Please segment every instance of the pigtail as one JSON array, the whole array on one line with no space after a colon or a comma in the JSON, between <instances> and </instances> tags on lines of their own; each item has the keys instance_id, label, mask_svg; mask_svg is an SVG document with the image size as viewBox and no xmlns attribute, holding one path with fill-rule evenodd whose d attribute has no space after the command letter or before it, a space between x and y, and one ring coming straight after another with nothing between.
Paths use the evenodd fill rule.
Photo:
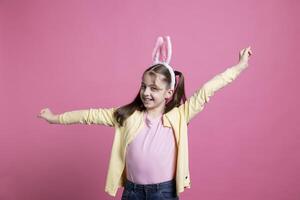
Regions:
<instances>
[{"instance_id":1,"label":"pigtail","mask_svg":"<svg viewBox=\"0 0 300 200\"><path fill-rule=\"evenodd\" d=\"M176 80L176 84L174 92L171 99L166 103L165 113L171 110L175 107L179 107L181 104L185 102L187 98L186 99L185 91L184 78L183 74L179 71L175 70Z\"/></svg>"}]
</instances>

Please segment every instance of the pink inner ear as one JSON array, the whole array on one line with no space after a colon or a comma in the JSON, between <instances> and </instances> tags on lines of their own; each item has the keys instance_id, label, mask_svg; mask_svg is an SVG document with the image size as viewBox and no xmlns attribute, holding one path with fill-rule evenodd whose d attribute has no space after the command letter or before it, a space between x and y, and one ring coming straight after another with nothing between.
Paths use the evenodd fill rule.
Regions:
<instances>
[{"instance_id":1,"label":"pink inner ear","mask_svg":"<svg viewBox=\"0 0 300 200\"><path fill-rule=\"evenodd\" d=\"M167 44L168 43L164 42L163 49L163 61L166 62L167 62L168 55L168 51Z\"/></svg>"},{"instance_id":2,"label":"pink inner ear","mask_svg":"<svg viewBox=\"0 0 300 200\"><path fill-rule=\"evenodd\" d=\"M152 59L153 63L155 63L159 61L160 60L161 52L161 46L163 42L163 39L160 35L157 39L157 41L152 54Z\"/></svg>"},{"instance_id":3,"label":"pink inner ear","mask_svg":"<svg viewBox=\"0 0 300 200\"><path fill-rule=\"evenodd\" d=\"M163 56L164 53L163 46L164 43L162 43L159 48L160 50L160 54L159 61L162 62L163 58L164 54Z\"/></svg>"}]
</instances>

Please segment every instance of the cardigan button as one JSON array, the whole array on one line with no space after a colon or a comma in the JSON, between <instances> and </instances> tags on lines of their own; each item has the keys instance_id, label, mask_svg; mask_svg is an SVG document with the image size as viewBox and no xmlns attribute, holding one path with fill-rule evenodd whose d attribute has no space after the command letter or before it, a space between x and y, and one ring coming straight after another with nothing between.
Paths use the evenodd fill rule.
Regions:
<instances>
[{"instance_id":1,"label":"cardigan button","mask_svg":"<svg viewBox=\"0 0 300 200\"><path fill-rule=\"evenodd\" d=\"M187 176L184 178L187 179L189 177Z\"/></svg>"}]
</instances>

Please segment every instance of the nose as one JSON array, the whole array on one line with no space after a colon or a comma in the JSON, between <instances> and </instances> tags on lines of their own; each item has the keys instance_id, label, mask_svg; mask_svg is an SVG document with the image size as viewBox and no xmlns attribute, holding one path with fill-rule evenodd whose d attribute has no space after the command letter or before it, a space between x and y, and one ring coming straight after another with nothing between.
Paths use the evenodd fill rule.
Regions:
<instances>
[{"instance_id":1,"label":"nose","mask_svg":"<svg viewBox=\"0 0 300 200\"><path fill-rule=\"evenodd\" d=\"M143 95L146 96L150 95L150 88L148 88L146 87L143 92Z\"/></svg>"}]
</instances>

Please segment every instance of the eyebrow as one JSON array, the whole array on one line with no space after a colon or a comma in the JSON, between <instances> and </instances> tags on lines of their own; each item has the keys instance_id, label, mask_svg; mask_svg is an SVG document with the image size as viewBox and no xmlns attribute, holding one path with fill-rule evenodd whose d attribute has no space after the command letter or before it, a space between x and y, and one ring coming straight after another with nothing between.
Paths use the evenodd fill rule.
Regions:
<instances>
[{"instance_id":1,"label":"eyebrow","mask_svg":"<svg viewBox=\"0 0 300 200\"><path fill-rule=\"evenodd\" d=\"M152 86L154 86L158 88L158 89L162 89L161 88L154 84L149 85ZM143 81L142 84L146 85Z\"/></svg>"}]
</instances>

